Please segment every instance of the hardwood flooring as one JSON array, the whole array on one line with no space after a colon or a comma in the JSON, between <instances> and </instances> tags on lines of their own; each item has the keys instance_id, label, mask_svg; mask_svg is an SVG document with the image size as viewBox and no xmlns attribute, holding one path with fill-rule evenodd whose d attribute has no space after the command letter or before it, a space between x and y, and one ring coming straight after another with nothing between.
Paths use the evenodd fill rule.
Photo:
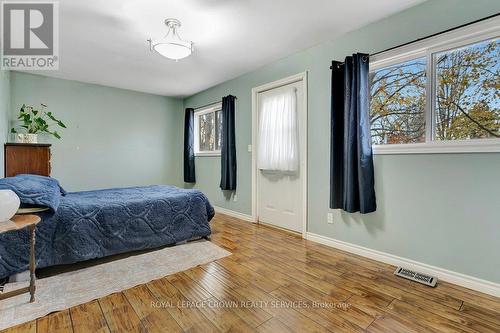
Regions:
<instances>
[{"instance_id":1,"label":"hardwood flooring","mask_svg":"<svg viewBox=\"0 0 500 333\"><path fill-rule=\"evenodd\" d=\"M4 332L178 332L428 332L500 332L500 299L443 282L431 288L393 276L394 267L318 244L272 228L256 225L218 214L212 222L214 243L232 252L231 256L115 294L9 329Z\"/></svg>"}]
</instances>

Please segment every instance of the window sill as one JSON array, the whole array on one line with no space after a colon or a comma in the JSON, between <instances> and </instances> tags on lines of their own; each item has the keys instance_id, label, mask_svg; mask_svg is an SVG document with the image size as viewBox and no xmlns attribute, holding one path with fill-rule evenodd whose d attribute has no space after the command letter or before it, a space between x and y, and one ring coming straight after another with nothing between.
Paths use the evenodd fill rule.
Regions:
<instances>
[{"instance_id":1,"label":"window sill","mask_svg":"<svg viewBox=\"0 0 500 333\"><path fill-rule=\"evenodd\" d=\"M440 142L409 144L373 145L373 155L407 154L434 154L457 153L495 153L500 152L500 140L494 140L484 139L479 142L477 140L473 141Z\"/></svg>"},{"instance_id":2,"label":"window sill","mask_svg":"<svg viewBox=\"0 0 500 333\"><path fill-rule=\"evenodd\" d=\"M221 156L221 153L219 152L197 152L196 154L195 152L195 157L208 157L213 156L213 157L217 156Z\"/></svg>"}]
</instances>

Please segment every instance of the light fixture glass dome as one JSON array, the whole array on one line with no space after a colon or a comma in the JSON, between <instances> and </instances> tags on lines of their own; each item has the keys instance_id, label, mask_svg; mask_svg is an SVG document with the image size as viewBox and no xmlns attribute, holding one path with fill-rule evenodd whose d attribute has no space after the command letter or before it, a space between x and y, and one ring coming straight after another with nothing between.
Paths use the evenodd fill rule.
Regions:
<instances>
[{"instance_id":1,"label":"light fixture glass dome","mask_svg":"<svg viewBox=\"0 0 500 333\"><path fill-rule=\"evenodd\" d=\"M193 43L189 41L182 40L177 31L177 30L181 25L180 21L176 19L166 19L165 23L168 28L168 31L166 35L163 39L155 40L148 39L150 45L150 49L155 51L159 54L167 58L175 60L179 60L189 56L193 50Z\"/></svg>"}]
</instances>

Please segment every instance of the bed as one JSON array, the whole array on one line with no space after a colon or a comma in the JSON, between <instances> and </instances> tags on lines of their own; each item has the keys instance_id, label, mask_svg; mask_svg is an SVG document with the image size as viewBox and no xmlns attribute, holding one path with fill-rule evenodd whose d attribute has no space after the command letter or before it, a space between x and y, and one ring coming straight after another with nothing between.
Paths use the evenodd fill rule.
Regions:
<instances>
[{"instance_id":1,"label":"bed","mask_svg":"<svg viewBox=\"0 0 500 333\"><path fill-rule=\"evenodd\" d=\"M14 177L0 179L0 189L12 189L19 195L23 204L27 205L48 206L50 210L41 214L42 222L38 224L36 232L36 248L37 268L74 263L131 251L155 248L210 236L211 232L209 222L214 215L214 209L204 194L197 190L183 189L166 185L159 185L66 193L54 178L30 175L19 175ZM28 234L25 230L0 235L0 278L24 271L28 269Z\"/></svg>"}]
</instances>

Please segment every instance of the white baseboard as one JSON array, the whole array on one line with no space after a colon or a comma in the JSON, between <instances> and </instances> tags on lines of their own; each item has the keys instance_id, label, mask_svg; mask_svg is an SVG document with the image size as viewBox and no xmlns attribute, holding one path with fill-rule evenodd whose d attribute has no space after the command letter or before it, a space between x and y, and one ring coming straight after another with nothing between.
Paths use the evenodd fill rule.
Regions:
<instances>
[{"instance_id":1,"label":"white baseboard","mask_svg":"<svg viewBox=\"0 0 500 333\"><path fill-rule=\"evenodd\" d=\"M219 213L233 217L246 221L250 222L255 223L255 222L252 216L250 215L238 212L224 208L216 206L214 206L216 213Z\"/></svg>"},{"instance_id":2,"label":"white baseboard","mask_svg":"<svg viewBox=\"0 0 500 333\"><path fill-rule=\"evenodd\" d=\"M397 256L387 253L371 249L354 244L312 233L306 232L306 239L325 245L375 260L396 266L400 266L437 277L442 280L448 282L464 287L488 294L498 297L500 297L500 284L481 279L445 269L422 263L409 259Z\"/></svg>"}]
</instances>

